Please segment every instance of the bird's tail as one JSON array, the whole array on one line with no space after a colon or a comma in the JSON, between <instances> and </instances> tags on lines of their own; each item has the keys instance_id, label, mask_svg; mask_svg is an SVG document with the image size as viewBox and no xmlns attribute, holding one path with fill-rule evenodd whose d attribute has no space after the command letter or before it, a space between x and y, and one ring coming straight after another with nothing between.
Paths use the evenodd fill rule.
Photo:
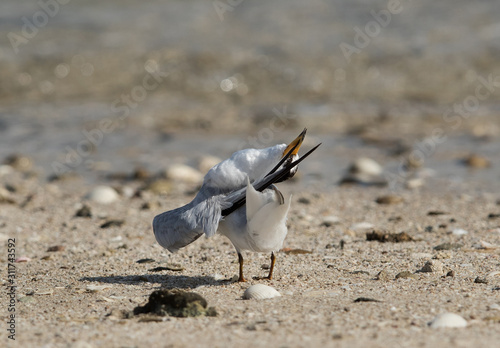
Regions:
<instances>
[{"instance_id":1,"label":"bird's tail","mask_svg":"<svg viewBox=\"0 0 500 348\"><path fill-rule=\"evenodd\" d=\"M302 161L306 158L322 144L320 143L298 159L287 164L281 169L277 170L286 160L292 156L292 154L296 147L292 148L280 161L264 178L257 181L253 184L254 190L261 192L273 184L282 181L282 179L290 174L290 170L297 166ZM246 200L246 188L242 188L226 197L226 202L231 206L222 210L221 214L224 217L228 215L245 204Z\"/></svg>"}]
</instances>

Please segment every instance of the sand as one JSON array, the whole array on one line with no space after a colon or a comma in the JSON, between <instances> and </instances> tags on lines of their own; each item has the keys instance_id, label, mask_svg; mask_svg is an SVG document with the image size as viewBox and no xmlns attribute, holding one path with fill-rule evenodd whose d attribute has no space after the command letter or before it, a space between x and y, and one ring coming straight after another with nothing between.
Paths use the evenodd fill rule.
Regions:
<instances>
[{"instance_id":1,"label":"sand","mask_svg":"<svg viewBox=\"0 0 500 348\"><path fill-rule=\"evenodd\" d=\"M7 270L7 238L15 238L15 257L29 257L29 262L15 262L15 342L7 338L8 334L4 329L2 340L10 346L69 347L190 347L267 346L290 347L337 346L341 347L458 346L495 346L500 340L500 275L496 274L500 265L500 220L494 215L500 211L496 194L476 192L439 192L424 188L398 192L402 202L387 205L374 202L381 196L393 193L386 187L340 186L330 191L307 189L295 182L280 184L283 194L293 194L285 251L278 253L274 280L253 280L252 276L266 276L270 255L245 253L247 283L233 282L238 266L235 252L229 241L218 235L210 239L202 238L174 255L163 249L155 242L151 226L153 215L188 202L193 196L194 185L180 183L170 193L161 195L141 189L143 181L111 182L123 192L117 201L109 204L87 201L83 198L94 185L77 178L49 182L15 171L2 179L18 190L9 194L15 204L1 203L0 226L3 248L2 269ZM120 313L145 304L153 290L174 288L197 292L217 309L217 317L167 318L151 321L135 317L126 320ZM406 232L413 240L399 243L367 241L366 231L354 225L362 222L371 223L376 230L392 233ZM445 312L457 313L467 321L467 328L430 329L427 324L437 315ZM242 300L244 289L256 283L268 284L278 290L283 296L265 300ZM2 321L5 329L8 280L5 270L2 274ZM443 243L459 243L458 249L437 251L433 248ZM90 208L91 217L75 217L83 202ZM418 272L428 260L439 266L435 272ZM123 225L100 228L108 220L124 220ZM172 266L178 270L149 271L160 266ZM412 277L395 279L397 273L408 271ZM145 263L137 263L142 259L153 259Z\"/></svg>"}]
</instances>

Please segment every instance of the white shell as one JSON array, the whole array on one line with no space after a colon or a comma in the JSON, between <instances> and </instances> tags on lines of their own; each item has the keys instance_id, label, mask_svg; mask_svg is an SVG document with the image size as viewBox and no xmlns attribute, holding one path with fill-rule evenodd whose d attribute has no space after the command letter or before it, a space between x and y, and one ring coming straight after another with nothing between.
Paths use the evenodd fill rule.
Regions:
<instances>
[{"instance_id":1,"label":"white shell","mask_svg":"<svg viewBox=\"0 0 500 348\"><path fill-rule=\"evenodd\" d=\"M246 290L243 295L244 300L245 299L267 299L276 297L280 297L281 295L277 290L272 287L262 284L255 284L246 289Z\"/></svg>"},{"instance_id":2,"label":"white shell","mask_svg":"<svg viewBox=\"0 0 500 348\"><path fill-rule=\"evenodd\" d=\"M175 181L179 181L187 183L200 184L203 180L203 176L200 172L193 168L183 164L174 164L167 169L165 173L166 177L171 180Z\"/></svg>"},{"instance_id":3,"label":"white shell","mask_svg":"<svg viewBox=\"0 0 500 348\"><path fill-rule=\"evenodd\" d=\"M432 328L455 328L466 327L467 325L467 321L462 317L456 314L452 313L444 313L436 316L428 325Z\"/></svg>"},{"instance_id":4,"label":"white shell","mask_svg":"<svg viewBox=\"0 0 500 348\"><path fill-rule=\"evenodd\" d=\"M350 172L353 174L364 174L372 176L377 176L382 174L383 170L381 166L375 161L373 159L367 158L362 158L364 157L356 159L352 165L351 164Z\"/></svg>"},{"instance_id":5,"label":"white shell","mask_svg":"<svg viewBox=\"0 0 500 348\"><path fill-rule=\"evenodd\" d=\"M372 229L375 227L372 223L366 222L360 222L352 225L351 225L349 229L354 231L357 232L364 232Z\"/></svg>"},{"instance_id":6,"label":"white shell","mask_svg":"<svg viewBox=\"0 0 500 348\"><path fill-rule=\"evenodd\" d=\"M117 192L112 188L108 186L97 186L87 194L86 198L92 201L104 204L108 204L118 200L119 196Z\"/></svg>"}]
</instances>

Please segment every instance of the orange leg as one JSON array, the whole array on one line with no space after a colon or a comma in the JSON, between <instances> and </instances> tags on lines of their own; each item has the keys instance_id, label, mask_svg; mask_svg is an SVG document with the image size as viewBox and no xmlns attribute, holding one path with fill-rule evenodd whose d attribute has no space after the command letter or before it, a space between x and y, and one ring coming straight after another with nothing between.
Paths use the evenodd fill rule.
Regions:
<instances>
[{"instance_id":1,"label":"orange leg","mask_svg":"<svg viewBox=\"0 0 500 348\"><path fill-rule=\"evenodd\" d=\"M270 271L268 277L266 278L270 280L272 279L272 275L274 268L276 260L276 258L274 254L274 252L272 252L271 256L271 260Z\"/></svg>"},{"instance_id":2,"label":"orange leg","mask_svg":"<svg viewBox=\"0 0 500 348\"><path fill-rule=\"evenodd\" d=\"M246 280L243 275L243 264L244 262L242 254L238 252L239 270L239 275L238 282L246 282Z\"/></svg>"}]
</instances>

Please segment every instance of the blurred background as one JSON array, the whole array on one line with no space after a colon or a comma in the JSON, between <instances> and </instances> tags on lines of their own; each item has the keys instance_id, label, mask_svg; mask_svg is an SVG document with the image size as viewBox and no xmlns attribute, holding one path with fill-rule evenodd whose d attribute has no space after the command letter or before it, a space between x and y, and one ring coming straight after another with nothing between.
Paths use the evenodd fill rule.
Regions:
<instances>
[{"instance_id":1,"label":"blurred background","mask_svg":"<svg viewBox=\"0 0 500 348\"><path fill-rule=\"evenodd\" d=\"M500 7L496 0L391 1L341 0L331 1L250 1L246 0L134 1L2 0L0 7L0 161L11 163L18 156L28 156L45 177L74 173L93 183L112 173L129 172L140 166L154 172L175 163L191 164L194 159L208 155L224 158L241 147L264 147L292 140L305 127L309 128L306 148L323 141L323 146L301 167L305 184L335 187L356 158L367 157L380 163L389 186L395 190L421 186L416 181L408 186L409 180L426 178L430 186L442 189L470 187L481 190L498 189L500 156Z\"/></svg>"}]
</instances>

